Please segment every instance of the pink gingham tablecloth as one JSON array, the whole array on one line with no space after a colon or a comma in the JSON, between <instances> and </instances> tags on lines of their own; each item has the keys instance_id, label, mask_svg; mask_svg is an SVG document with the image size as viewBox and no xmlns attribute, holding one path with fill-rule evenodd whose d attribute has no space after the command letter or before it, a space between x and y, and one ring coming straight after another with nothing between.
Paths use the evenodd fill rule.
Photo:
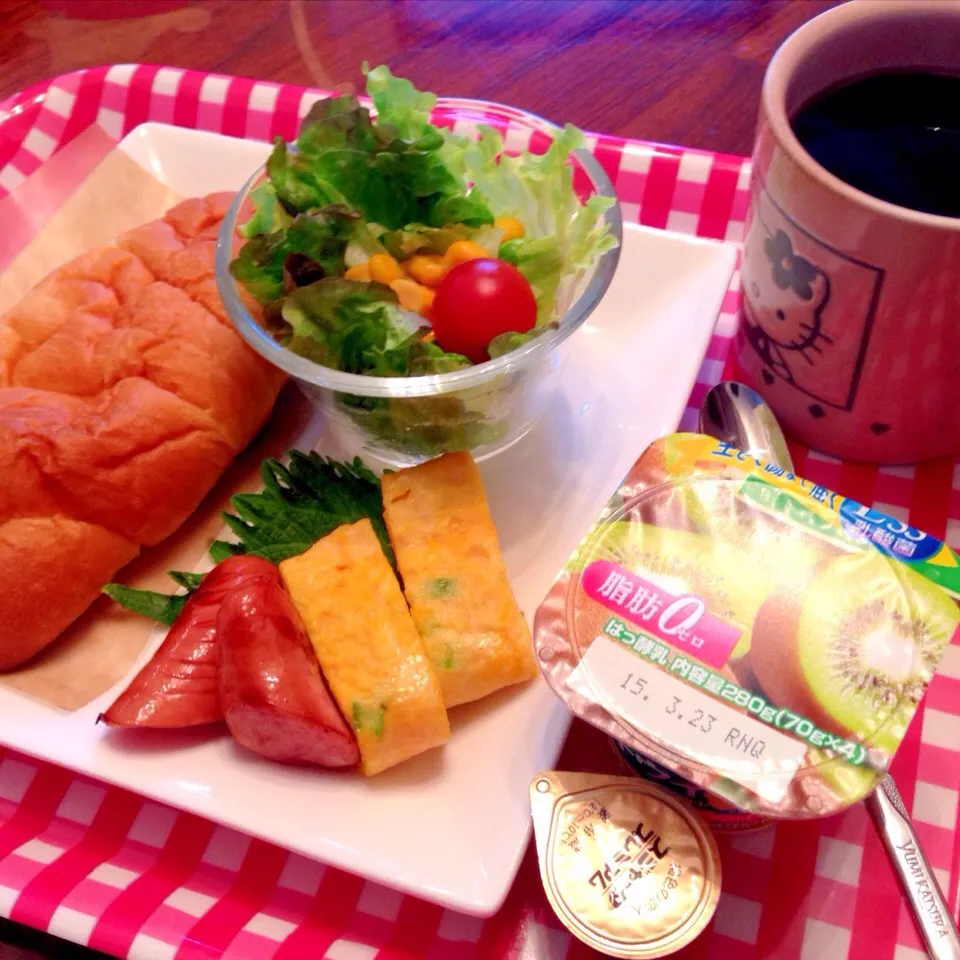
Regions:
<instances>
[{"instance_id":1,"label":"pink gingham tablecloth","mask_svg":"<svg viewBox=\"0 0 960 960\"><path fill-rule=\"evenodd\" d=\"M504 958L550 960L594 955L561 928L546 903L531 850L502 910L488 921L461 915L403 895L137 796L8 751L0 753L0 915L111 954L161 960L209 957L352 960ZM883 850L862 806L827 821L787 824L721 841L724 881L720 904L709 930L678 957L724 960L777 957L867 960L920 960L924 951ZM23 91L0 105L0 198L18 189L60 149L93 126L116 141L143 121L152 120L250 138L293 137L317 90L142 64L76 71ZM616 186L626 221L736 243L742 238L750 166L744 158L593 135L588 143ZM958 876L957 816L960 785L960 649L951 647L896 760L893 771L942 886L956 914ZM866 504L872 504L960 547L960 468L952 460L884 470L841 462L795 447L798 471ZM682 425L691 428L704 391L724 375L737 312L739 280L734 276ZM575 724L561 769L592 732ZM510 142L509 110L497 113Z\"/></svg>"}]
</instances>

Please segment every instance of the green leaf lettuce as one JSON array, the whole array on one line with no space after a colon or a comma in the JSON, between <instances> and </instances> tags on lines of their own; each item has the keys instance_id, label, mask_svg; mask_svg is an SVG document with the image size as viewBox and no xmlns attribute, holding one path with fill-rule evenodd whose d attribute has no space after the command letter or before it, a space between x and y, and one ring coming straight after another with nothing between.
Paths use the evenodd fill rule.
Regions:
<instances>
[{"instance_id":1,"label":"green leaf lettuce","mask_svg":"<svg viewBox=\"0 0 960 960\"><path fill-rule=\"evenodd\" d=\"M543 155L525 154L515 157L504 154L502 139L497 131L481 124L479 138L464 154L465 174L496 216L515 216L525 227L525 237L502 244L498 256L516 265L532 286L538 305L538 325L546 324L554 315L561 281L574 277L587 268L603 253L616 246L616 239L609 234L603 215L614 200L594 195L581 204L573 187L573 171L567 161L572 151L584 145L583 134L570 124L558 132L547 151Z\"/></svg>"}]
</instances>

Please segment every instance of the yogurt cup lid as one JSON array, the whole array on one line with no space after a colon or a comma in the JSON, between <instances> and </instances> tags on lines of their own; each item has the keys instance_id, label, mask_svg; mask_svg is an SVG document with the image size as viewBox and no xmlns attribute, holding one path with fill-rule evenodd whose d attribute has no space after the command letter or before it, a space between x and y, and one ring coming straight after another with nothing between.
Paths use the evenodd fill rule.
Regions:
<instances>
[{"instance_id":1,"label":"yogurt cup lid","mask_svg":"<svg viewBox=\"0 0 960 960\"><path fill-rule=\"evenodd\" d=\"M776 817L801 818L833 814L865 796L881 779L960 619L956 604L928 575L931 557L948 572L958 558L935 539L704 436L679 434L656 442L639 460L555 582L535 618L534 642L543 675L571 710L638 752L745 811ZM915 560L899 559L912 544Z\"/></svg>"},{"instance_id":2,"label":"yogurt cup lid","mask_svg":"<svg viewBox=\"0 0 960 960\"><path fill-rule=\"evenodd\" d=\"M560 920L579 939L609 956L621 958L655 958L670 955L694 940L710 921L717 905L721 880L720 860L715 840L706 825L690 810L659 787L634 778L582 773L548 772L533 778L530 793L540 871L547 897Z\"/></svg>"}]
</instances>

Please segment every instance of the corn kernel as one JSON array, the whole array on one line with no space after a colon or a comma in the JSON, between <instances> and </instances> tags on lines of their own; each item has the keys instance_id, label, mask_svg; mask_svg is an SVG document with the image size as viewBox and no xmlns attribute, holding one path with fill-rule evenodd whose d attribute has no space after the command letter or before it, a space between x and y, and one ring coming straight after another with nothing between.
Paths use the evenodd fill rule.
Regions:
<instances>
[{"instance_id":1,"label":"corn kernel","mask_svg":"<svg viewBox=\"0 0 960 960\"><path fill-rule=\"evenodd\" d=\"M525 229L522 223L516 218L512 216L504 216L495 218L493 226L502 231L502 242L504 242L525 236Z\"/></svg>"},{"instance_id":2,"label":"corn kernel","mask_svg":"<svg viewBox=\"0 0 960 960\"><path fill-rule=\"evenodd\" d=\"M471 240L458 240L451 244L444 255L443 260L448 268L473 259L489 257L489 255L483 247Z\"/></svg>"},{"instance_id":3,"label":"corn kernel","mask_svg":"<svg viewBox=\"0 0 960 960\"><path fill-rule=\"evenodd\" d=\"M405 273L398 262L390 254L378 253L370 256L369 265L371 279L380 283L389 284L394 281L405 277Z\"/></svg>"},{"instance_id":4,"label":"corn kernel","mask_svg":"<svg viewBox=\"0 0 960 960\"><path fill-rule=\"evenodd\" d=\"M403 265L410 277L428 287L437 287L449 269L442 256L434 254L418 254L405 261Z\"/></svg>"},{"instance_id":5,"label":"corn kernel","mask_svg":"<svg viewBox=\"0 0 960 960\"><path fill-rule=\"evenodd\" d=\"M422 307L418 312L425 316L429 316L429 314L436 296L435 291L427 287L423 287L423 303Z\"/></svg>"},{"instance_id":6,"label":"corn kernel","mask_svg":"<svg viewBox=\"0 0 960 960\"><path fill-rule=\"evenodd\" d=\"M402 308L425 315L433 301L433 292L426 287L408 278L404 277L392 281L389 285L396 294Z\"/></svg>"},{"instance_id":7,"label":"corn kernel","mask_svg":"<svg viewBox=\"0 0 960 960\"><path fill-rule=\"evenodd\" d=\"M368 282L372 280L369 261L367 261L349 268L345 271L344 275L345 279L356 281Z\"/></svg>"}]
</instances>

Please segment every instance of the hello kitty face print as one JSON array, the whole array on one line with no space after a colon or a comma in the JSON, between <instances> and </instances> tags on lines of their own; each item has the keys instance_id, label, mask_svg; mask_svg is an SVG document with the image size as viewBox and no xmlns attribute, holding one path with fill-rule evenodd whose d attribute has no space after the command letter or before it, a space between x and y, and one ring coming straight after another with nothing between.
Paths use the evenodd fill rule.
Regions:
<instances>
[{"instance_id":1,"label":"hello kitty face print","mask_svg":"<svg viewBox=\"0 0 960 960\"><path fill-rule=\"evenodd\" d=\"M772 201L761 184L756 181L752 217L746 233L743 274L743 322L738 334L759 355L762 381L769 386L780 380L809 397L808 412L815 420L826 415L831 407L838 411L852 409L884 271L851 258L820 242L783 214ZM844 310L838 309L837 286L843 285Z\"/></svg>"}]
</instances>

